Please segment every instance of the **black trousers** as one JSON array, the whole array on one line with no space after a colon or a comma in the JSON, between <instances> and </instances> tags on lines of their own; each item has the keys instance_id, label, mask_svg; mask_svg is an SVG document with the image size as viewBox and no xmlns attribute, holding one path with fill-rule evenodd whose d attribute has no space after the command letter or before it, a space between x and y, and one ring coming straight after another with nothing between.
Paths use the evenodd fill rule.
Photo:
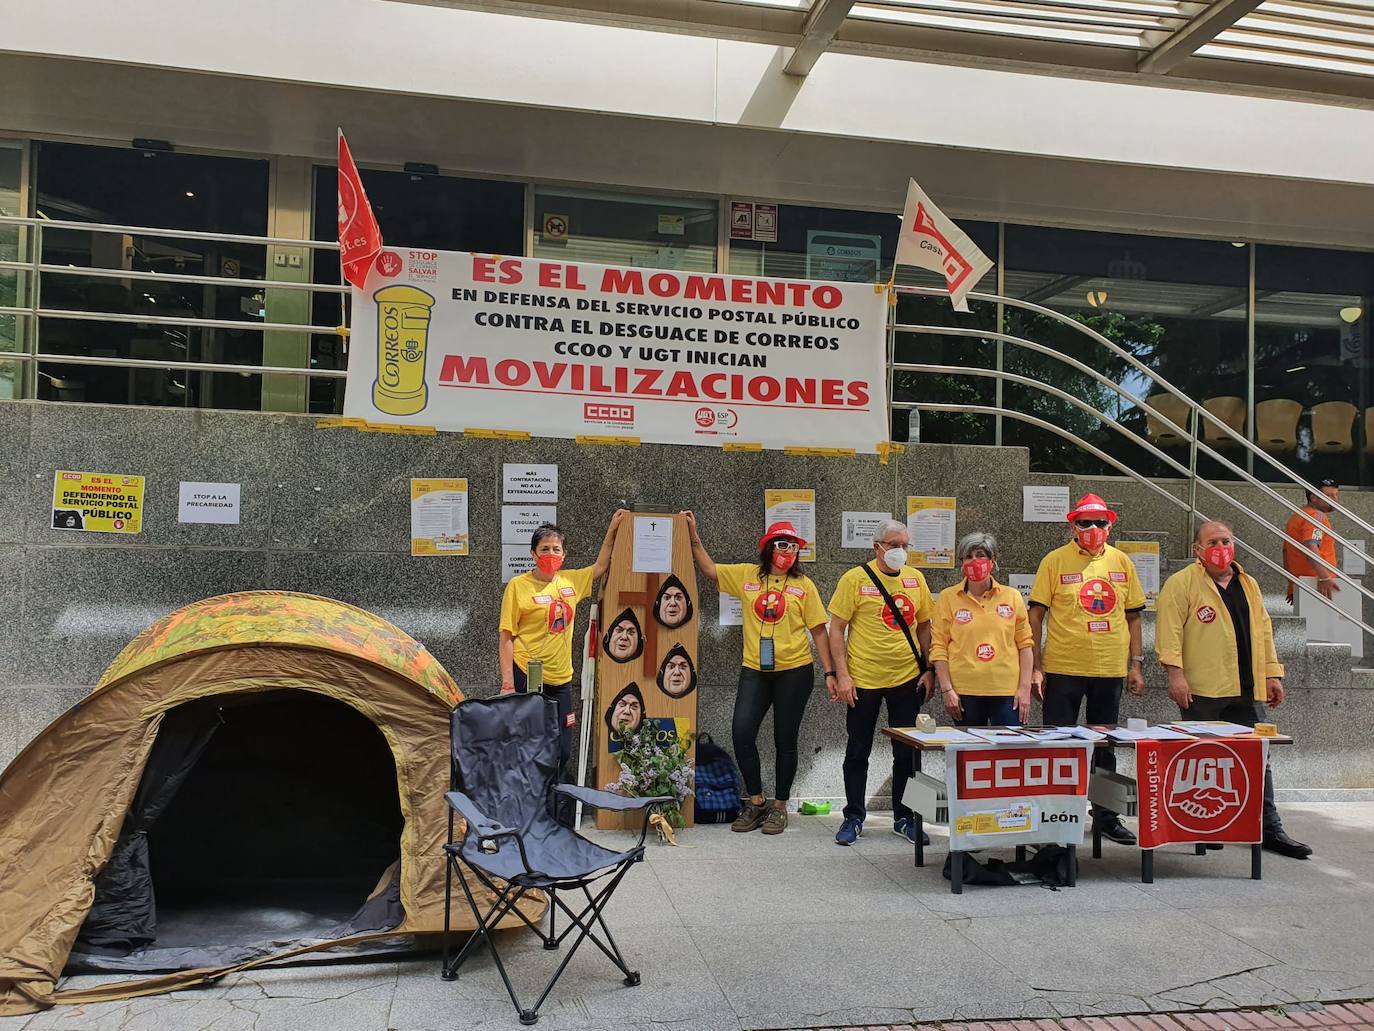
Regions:
<instances>
[{"instance_id":1,"label":"black trousers","mask_svg":"<svg viewBox=\"0 0 1374 1031\"><path fill-rule=\"evenodd\" d=\"M913 725L923 700L923 692L914 678L905 683L886 689L858 688L854 707L846 709L847 744L842 767L846 798L843 816L863 821L866 816L866 789L870 755L881 708L886 705L889 726L906 727ZM903 803L904 791L916 768L917 750L892 740L892 794L894 819L912 818L912 810Z\"/></svg>"},{"instance_id":2,"label":"black trousers","mask_svg":"<svg viewBox=\"0 0 1374 1031\"><path fill-rule=\"evenodd\" d=\"M1251 696L1244 695L1224 698L1210 698L1193 695L1190 707L1180 708L1181 718L1191 720L1222 720L1243 725L1266 721L1266 711L1264 705ZM1262 829L1266 836L1283 831L1283 825L1275 803L1272 771L1266 762L1264 785Z\"/></svg>"},{"instance_id":3,"label":"black trousers","mask_svg":"<svg viewBox=\"0 0 1374 1031\"><path fill-rule=\"evenodd\" d=\"M1012 726L1020 723L1015 696L986 696L958 695L961 705L962 715L955 723L959 726Z\"/></svg>"},{"instance_id":4,"label":"black trousers","mask_svg":"<svg viewBox=\"0 0 1374 1031\"><path fill-rule=\"evenodd\" d=\"M1125 678L1095 677L1050 673L1046 673L1045 680L1043 710L1043 723L1047 726L1071 726L1079 724L1080 705L1085 709L1084 724L1119 724L1119 709ZM1113 748L1099 748L1094 750L1094 767L1114 772L1118 766ZM1093 807L1100 817L1109 818L1119 815L1100 807Z\"/></svg>"},{"instance_id":5,"label":"black trousers","mask_svg":"<svg viewBox=\"0 0 1374 1031\"><path fill-rule=\"evenodd\" d=\"M570 759L572 754L572 738L575 721L573 717L572 684L568 682L560 685L543 684L542 694L556 702L560 728L560 756L559 783L573 783ZM574 826L575 800L563 795L555 795L552 805L554 818L561 824L570 827ZM517 665L513 665L513 679L517 693L526 693L528 686L527 673Z\"/></svg>"},{"instance_id":6,"label":"black trousers","mask_svg":"<svg viewBox=\"0 0 1374 1031\"><path fill-rule=\"evenodd\" d=\"M775 755L775 799L782 801L788 800L797 769L799 731L806 705L814 687L814 668L809 665L782 671L759 671L743 666L740 671L732 724L732 734L736 757L747 792L751 797L763 794L761 764L757 738L765 717L772 708Z\"/></svg>"}]
</instances>

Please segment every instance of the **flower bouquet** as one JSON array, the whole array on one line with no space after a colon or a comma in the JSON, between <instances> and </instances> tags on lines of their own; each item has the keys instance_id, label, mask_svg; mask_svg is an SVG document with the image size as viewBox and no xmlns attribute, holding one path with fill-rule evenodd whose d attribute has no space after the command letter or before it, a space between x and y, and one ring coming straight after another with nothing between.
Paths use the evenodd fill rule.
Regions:
<instances>
[{"instance_id":1,"label":"flower bouquet","mask_svg":"<svg viewBox=\"0 0 1374 1031\"><path fill-rule=\"evenodd\" d=\"M618 735L623 747L617 755L621 765L619 779L605 786L607 790L630 797L670 796L676 801L655 807L674 829L685 827L682 806L693 791L693 764L688 756L692 741L691 736L665 735L656 720L645 718L635 730L622 723Z\"/></svg>"}]
</instances>

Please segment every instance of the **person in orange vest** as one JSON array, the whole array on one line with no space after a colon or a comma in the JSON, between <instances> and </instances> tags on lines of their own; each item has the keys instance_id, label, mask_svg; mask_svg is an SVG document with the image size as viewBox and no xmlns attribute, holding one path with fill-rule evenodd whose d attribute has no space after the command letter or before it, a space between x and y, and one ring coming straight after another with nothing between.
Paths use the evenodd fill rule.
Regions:
<instances>
[{"instance_id":1,"label":"person in orange vest","mask_svg":"<svg viewBox=\"0 0 1374 1031\"><path fill-rule=\"evenodd\" d=\"M1198 528L1193 546L1194 563L1168 578L1157 599L1156 653L1168 676L1168 693L1186 720L1221 720L1249 726L1266 720L1265 704L1277 708L1284 700L1283 668L1277 657L1270 618L1264 607L1262 591L1256 581L1234 561L1235 551L1231 528L1222 521L1208 521ZM1286 834L1275 803L1272 772L1266 767L1263 792L1262 847L1297 860L1309 858L1313 849Z\"/></svg>"},{"instance_id":2,"label":"person in orange vest","mask_svg":"<svg viewBox=\"0 0 1374 1031\"><path fill-rule=\"evenodd\" d=\"M1066 517L1075 539L1048 554L1041 562L1028 599L1033 668L1032 687L1043 700L1043 720L1046 726L1075 725L1083 706L1087 724L1117 724L1123 681L1134 696L1144 692L1141 614L1147 601L1131 559L1106 541L1117 516L1097 494L1084 495ZM1116 813L1096 806L1093 817L1105 837L1124 845L1136 845L1136 838ZM1107 770L1115 770L1116 760L1113 749L1097 749L1093 764ZM1042 653L1041 634L1048 623L1048 632Z\"/></svg>"},{"instance_id":3,"label":"person in orange vest","mask_svg":"<svg viewBox=\"0 0 1374 1031\"><path fill-rule=\"evenodd\" d=\"M1293 513L1285 527L1285 533L1304 546L1299 548L1285 541L1283 545L1283 564L1286 571L1295 578L1317 577L1317 590L1328 600L1340 589L1334 572L1314 562L1308 552L1313 552L1334 566L1337 558L1334 539L1331 535L1331 522L1328 514L1333 510L1332 502L1339 502L1339 488L1333 480L1328 479L1321 482L1319 492L1307 492L1307 502L1300 513ZM1294 585L1290 582L1287 588L1287 600L1291 605L1294 600Z\"/></svg>"}]
</instances>

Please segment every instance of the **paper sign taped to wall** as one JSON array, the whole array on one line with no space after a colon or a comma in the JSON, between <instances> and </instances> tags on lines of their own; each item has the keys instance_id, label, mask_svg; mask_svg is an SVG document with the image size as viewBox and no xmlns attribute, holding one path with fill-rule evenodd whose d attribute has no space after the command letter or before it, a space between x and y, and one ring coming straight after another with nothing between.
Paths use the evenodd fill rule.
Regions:
<instances>
[{"instance_id":1,"label":"paper sign taped to wall","mask_svg":"<svg viewBox=\"0 0 1374 1031\"><path fill-rule=\"evenodd\" d=\"M1161 583L1161 557L1159 542L1123 541L1116 542L1116 547L1130 557L1134 565L1147 601L1147 609L1154 610Z\"/></svg>"},{"instance_id":2,"label":"paper sign taped to wall","mask_svg":"<svg viewBox=\"0 0 1374 1031\"><path fill-rule=\"evenodd\" d=\"M553 505L503 504L502 509L502 535L501 540L503 544L522 545L527 548L537 528L546 523L557 523L557 506Z\"/></svg>"},{"instance_id":3,"label":"paper sign taped to wall","mask_svg":"<svg viewBox=\"0 0 1374 1031\"><path fill-rule=\"evenodd\" d=\"M816 502L814 489L774 489L765 490L765 509L764 530L774 523L782 521L791 522L798 534L806 540L807 546L800 551L799 562L814 562L816 558Z\"/></svg>"},{"instance_id":4,"label":"paper sign taped to wall","mask_svg":"<svg viewBox=\"0 0 1374 1031\"><path fill-rule=\"evenodd\" d=\"M179 488L179 523L190 523L237 525L240 521L240 503L241 485L236 483L218 483L181 481Z\"/></svg>"},{"instance_id":5,"label":"paper sign taped to wall","mask_svg":"<svg viewBox=\"0 0 1374 1031\"><path fill-rule=\"evenodd\" d=\"M907 501L907 522L910 540L909 553L911 565L922 568L954 568L956 499L948 497L922 497L908 496Z\"/></svg>"},{"instance_id":6,"label":"paper sign taped to wall","mask_svg":"<svg viewBox=\"0 0 1374 1031\"><path fill-rule=\"evenodd\" d=\"M143 476L67 471L60 470L55 473L51 524L54 529L125 534L140 533L144 504L145 481Z\"/></svg>"},{"instance_id":7,"label":"paper sign taped to wall","mask_svg":"<svg viewBox=\"0 0 1374 1031\"><path fill-rule=\"evenodd\" d=\"M469 554L470 540L468 521L468 481L464 479L411 479L411 556L464 556Z\"/></svg>"},{"instance_id":8,"label":"paper sign taped to wall","mask_svg":"<svg viewBox=\"0 0 1374 1031\"><path fill-rule=\"evenodd\" d=\"M719 626L743 626L743 603L741 597L731 594L719 593Z\"/></svg>"}]
</instances>

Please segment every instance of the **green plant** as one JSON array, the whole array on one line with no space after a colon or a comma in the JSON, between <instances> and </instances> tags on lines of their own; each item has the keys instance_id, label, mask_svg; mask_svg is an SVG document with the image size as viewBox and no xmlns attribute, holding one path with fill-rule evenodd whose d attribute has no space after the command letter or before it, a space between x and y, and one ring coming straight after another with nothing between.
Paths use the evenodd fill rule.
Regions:
<instances>
[{"instance_id":1,"label":"green plant","mask_svg":"<svg viewBox=\"0 0 1374 1031\"><path fill-rule=\"evenodd\" d=\"M621 772L616 781L605 786L607 790L631 797L668 796L676 800L656 807L674 828L686 826L681 807L692 793L694 770L689 754L692 742L692 734L680 735L674 730L667 729L657 720L645 717L638 728L631 729L627 724L621 724L617 732L623 748L616 754L621 764ZM668 728L674 727L673 721L665 719Z\"/></svg>"}]
</instances>

